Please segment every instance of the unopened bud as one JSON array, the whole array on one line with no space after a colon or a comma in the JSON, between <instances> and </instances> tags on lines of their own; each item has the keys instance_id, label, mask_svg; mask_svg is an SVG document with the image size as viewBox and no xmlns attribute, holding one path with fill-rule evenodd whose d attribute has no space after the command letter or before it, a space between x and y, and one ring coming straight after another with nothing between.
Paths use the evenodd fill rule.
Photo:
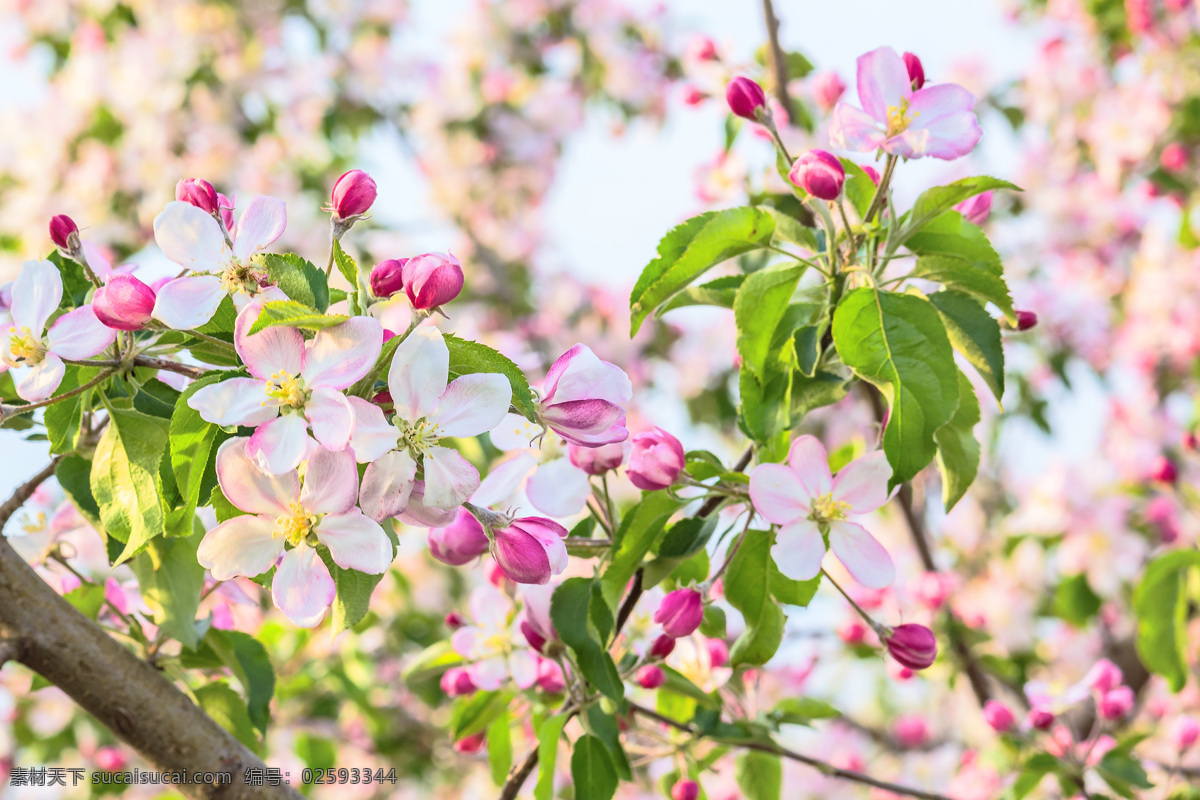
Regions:
<instances>
[{"instance_id":1,"label":"unopened bud","mask_svg":"<svg viewBox=\"0 0 1200 800\"><path fill-rule=\"evenodd\" d=\"M444 673L440 681L440 687L447 696L455 697L473 694L477 688L467 669L460 667L452 667Z\"/></svg>"},{"instance_id":2,"label":"unopened bud","mask_svg":"<svg viewBox=\"0 0 1200 800\"><path fill-rule=\"evenodd\" d=\"M220 207L218 195L211 183L202 179L189 178L182 179L177 183L175 191L175 200L186 202L210 214L216 213Z\"/></svg>"},{"instance_id":3,"label":"unopened bud","mask_svg":"<svg viewBox=\"0 0 1200 800\"><path fill-rule=\"evenodd\" d=\"M92 305L93 311L101 323L110 328L129 331L142 329L151 318L157 296L152 288L137 278L128 274L118 274L110 277L106 284L95 291Z\"/></svg>"},{"instance_id":4,"label":"unopened bud","mask_svg":"<svg viewBox=\"0 0 1200 800\"><path fill-rule=\"evenodd\" d=\"M926 669L935 661L937 654L937 643L933 632L927 627L917 624L905 624L895 627L885 641L888 651L895 660L904 666L916 670Z\"/></svg>"},{"instance_id":5,"label":"unopened bud","mask_svg":"<svg viewBox=\"0 0 1200 800\"><path fill-rule=\"evenodd\" d=\"M79 246L78 233L78 226L68 215L57 215L51 218L49 225L49 232L51 240L59 249L70 252ZM73 236L75 238L74 243L71 242Z\"/></svg>"},{"instance_id":6,"label":"unopened bud","mask_svg":"<svg viewBox=\"0 0 1200 800\"><path fill-rule=\"evenodd\" d=\"M673 485L683 471L686 463L684 448L677 438L657 427L633 436L629 462L625 471L630 480L637 488L649 491L666 489Z\"/></svg>"},{"instance_id":7,"label":"unopened bud","mask_svg":"<svg viewBox=\"0 0 1200 800\"><path fill-rule=\"evenodd\" d=\"M337 217L343 220L365 214L373 204L377 196L377 187L375 181L364 171L356 169L345 173L337 180L331 194L332 208Z\"/></svg>"},{"instance_id":8,"label":"unopened bud","mask_svg":"<svg viewBox=\"0 0 1200 800\"><path fill-rule=\"evenodd\" d=\"M403 270L404 266L409 260L407 257L400 259L389 259L375 265L371 272L370 279L370 287L373 294L379 298L388 298L404 288Z\"/></svg>"},{"instance_id":9,"label":"unopened bud","mask_svg":"<svg viewBox=\"0 0 1200 800\"><path fill-rule=\"evenodd\" d=\"M925 83L925 74L921 60L914 54L909 52L905 52L902 57L910 79L912 89L917 90L921 89Z\"/></svg>"},{"instance_id":10,"label":"unopened bud","mask_svg":"<svg viewBox=\"0 0 1200 800\"><path fill-rule=\"evenodd\" d=\"M1097 702L1098 712L1103 719L1111 721L1120 719L1129 714L1135 704L1135 699L1132 689L1128 686L1119 686L1102 695Z\"/></svg>"},{"instance_id":11,"label":"unopened bud","mask_svg":"<svg viewBox=\"0 0 1200 800\"><path fill-rule=\"evenodd\" d=\"M1176 750L1181 753L1191 748L1200 737L1200 723L1190 716L1179 716L1171 727L1169 737Z\"/></svg>"},{"instance_id":12,"label":"unopened bud","mask_svg":"<svg viewBox=\"0 0 1200 800\"><path fill-rule=\"evenodd\" d=\"M845 181L845 173L841 162L829 152L819 149L811 149L795 160L789 172L789 178L794 184L815 197L826 201L836 199L841 192Z\"/></svg>"},{"instance_id":13,"label":"unopened bud","mask_svg":"<svg viewBox=\"0 0 1200 800\"><path fill-rule=\"evenodd\" d=\"M657 665L648 665L643 667L638 671L637 678L637 682L642 688L649 689L656 689L665 683L666 675L663 669Z\"/></svg>"},{"instance_id":14,"label":"unopened bud","mask_svg":"<svg viewBox=\"0 0 1200 800\"><path fill-rule=\"evenodd\" d=\"M483 747L485 743L485 733L481 732L461 739L455 742L454 746L454 750L463 754L473 754L479 752Z\"/></svg>"},{"instance_id":15,"label":"unopened bud","mask_svg":"<svg viewBox=\"0 0 1200 800\"><path fill-rule=\"evenodd\" d=\"M679 779L672 787L670 792L672 800L697 800L700 792L700 788L697 782L689 779Z\"/></svg>"},{"instance_id":16,"label":"unopened bud","mask_svg":"<svg viewBox=\"0 0 1200 800\"><path fill-rule=\"evenodd\" d=\"M723 666L729 662L729 650L727 644L721 639L710 638L706 640L705 644L709 657L711 668L718 668Z\"/></svg>"},{"instance_id":17,"label":"unopened bud","mask_svg":"<svg viewBox=\"0 0 1200 800\"><path fill-rule=\"evenodd\" d=\"M1054 712L1044 707L1035 707L1028 712L1027 719L1031 727L1038 730L1047 730L1053 725L1055 718Z\"/></svg>"},{"instance_id":18,"label":"unopened bud","mask_svg":"<svg viewBox=\"0 0 1200 800\"><path fill-rule=\"evenodd\" d=\"M464 278L461 263L451 254L427 253L408 259L403 265L403 286L414 309L427 310L439 307L449 303L457 297L463 288Z\"/></svg>"},{"instance_id":19,"label":"unopened bud","mask_svg":"<svg viewBox=\"0 0 1200 800\"><path fill-rule=\"evenodd\" d=\"M670 655L675 649L676 643L674 638L665 634L661 634L653 643L650 650L650 657L658 659L663 659Z\"/></svg>"},{"instance_id":20,"label":"unopened bud","mask_svg":"<svg viewBox=\"0 0 1200 800\"><path fill-rule=\"evenodd\" d=\"M759 121L759 115L770 113L766 106L765 94L760 85L748 78L739 76L734 78L728 85L726 91L726 99L731 111L738 116L753 121Z\"/></svg>"},{"instance_id":21,"label":"unopened bud","mask_svg":"<svg viewBox=\"0 0 1200 800\"><path fill-rule=\"evenodd\" d=\"M693 589L680 589L668 593L655 613L654 622L662 626L667 635L677 638L691 635L699 626L703 618L703 599L700 593Z\"/></svg>"},{"instance_id":22,"label":"unopened bud","mask_svg":"<svg viewBox=\"0 0 1200 800\"><path fill-rule=\"evenodd\" d=\"M988 725L999 734L1009 730L1015 725L1016 719L1011 709L1003 703L995 700L988 700L983 709L983 716Z\"/></svg>"},{"instance_id":23,"label":"unopened bud","mask_svg":"<svg viewBox=\"0 0 1200 800\"><path fill-rule=\"evenodd\" d=\"M1159 456L1155 460L1151 468L1150 477L1154 480L1166 483L1174 483L1178 477L1178 472L1177 468L1172 460L1165 456Z\"/></svg>"}]
</instances>

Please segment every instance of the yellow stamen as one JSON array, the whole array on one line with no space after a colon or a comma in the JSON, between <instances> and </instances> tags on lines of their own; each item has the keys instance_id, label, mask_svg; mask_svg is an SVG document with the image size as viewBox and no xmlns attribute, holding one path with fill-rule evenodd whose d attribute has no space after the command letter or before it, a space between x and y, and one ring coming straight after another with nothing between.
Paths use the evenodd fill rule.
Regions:
<instances>
[{"instance_id":1,"label":"yellow stamen","mask_svg":"<svg viewBox=\"0 0 1200 800\"><path fill-rule=\"evenodd\" d=\"M9 364L19 364L27 366L35 366L43 360L46 352L46 347L39 337L35 337L28 326L24 326L19 330L15 327L10 327L9 357Z\"/></svg>"},{"instance_id":2,"label":"yellow stamen","mask_svg":"<svg viewBox=\"0 0 1200 800\"><path fill-rule=\"evenodd\" d=\"M422 419L414 423L406 423L402 420L396 419L403 431L398 442L399 447L408 449L413 457L422 456L427 456L430 448L438 443L442 437L440 426Z\"/></svg>"},{"instance_id":3,"label":"yellow stamen","mask_svg":"<svg viewBox=\"0 0 1200 800\"><path fill-rule=\"evenodd\" d=\"M310 394L305 390L302 378L281 371L273 374L265 389L266 396L273 400L279 401L280 405L298 409L303 407ZM263 405L267 405L267 401L263 401Z\"/></svg>"},{"instance_id":4,"label":"yellow stamen","mask_svg":"<svg viewBox=\"0 0 1200 800\"><path fill-rule=\"evenodd\" d=\"M284 539L293 546L297 546L304 541L313 528L317 521L317 517L308 513L306 509L297 501L290 505L290 515L286 515L276 518L276 527L273 535Z\"/></svg>"},{"instance_id":5,"label":"yellow stamen","mask_svg":"<svg viewBox=\"0 0 1200 800\"><path fill-rule=\"evenodd\" d=\"M887 134L889 138L905 131L920 113L910 109L910 98L901 98L899 106L888 106L887 111L888 130Z\"/></svg>"},{"instance_id":6,"label":"yellow stamen","mask_svg":"<svg viewBox=\"0 0 1200 800\"><path fill-rule=\"evenodd\" d=\"M36 533L45 529L47 525L47 517L46 513L40 511L32 515L27 514L24 519L22 524L22 528L25 533L30 534Z\"/></svg>"},{"instance_id":7,"label":"yellow stamen","mask_svg":"<svg viewBox=\"0 0 1200 800\"><path fill-rule=\"evenodd\" d=\"M850 508L850 504L843 501L837 501L832 498L832 493L828 493L812 500L811 507L812 513L811 518L818 522L827 522L844 520Z\"/></svg>"}]
</instances>

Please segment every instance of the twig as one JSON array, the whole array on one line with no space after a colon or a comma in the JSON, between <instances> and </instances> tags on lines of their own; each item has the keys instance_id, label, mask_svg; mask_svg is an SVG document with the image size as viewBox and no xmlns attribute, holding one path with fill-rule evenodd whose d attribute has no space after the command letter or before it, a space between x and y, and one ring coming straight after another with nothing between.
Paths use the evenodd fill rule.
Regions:
<instances>
[{"instance_id":1,"label":"twig","mask_svg":"<svg viewBox=\"0 0 1200 800\"><path fill-rule=\"evenodd\" d=\"M64 456L60 455L52 459L48 465L15 490L10 498L0 506L0 528L1 530L15 512L20 509L23 505L36 491L40 485L52 476L58 463Z\"/></svg>"},{"instance_id":2,"label":"twig","mask_svg":"<svg viewBox=\"0 0 1200 800\"><path fill-rule=\"evenodd\" d=\"M101 372L97 377L85 384L56 396L40 401L21 406L0 406L0 417L5 418L31 412L37 409L49 406L87 391L106 380L114 374L115 369L108 369Z\"/></svg>"},{"instance_id":3,"label":"twig","mask_svg":"<svg viewBox=\"0 0 1200 800\"><path fill-rule=\"evenodd\" d=\"M135 367L140 366L153 369L172 372L193 378L200 378L207 374L209 370L197 367L193 367L177 362L166 359L139 355L134 358L131 364ZM118 368L126 366L125 362L118 360L88 360L86 361L67 361L70 363L85 366L97 366Z\"/></svg>"},{"instance_id":4,"label":"twig","mask_svg":"<svg viewBox=\"0 0 1200 800\"><path fill-rule=\"evenodd\" d=\"M774 87L777 100L784 109L793 125L796 119L795 109L787 90L788 76L788 68L786 56L781 46L778 34L780 23L774 12L772 0L763 0L763 9L769 44L769 61L774 73Z\"/></svg>"}]
</instances>

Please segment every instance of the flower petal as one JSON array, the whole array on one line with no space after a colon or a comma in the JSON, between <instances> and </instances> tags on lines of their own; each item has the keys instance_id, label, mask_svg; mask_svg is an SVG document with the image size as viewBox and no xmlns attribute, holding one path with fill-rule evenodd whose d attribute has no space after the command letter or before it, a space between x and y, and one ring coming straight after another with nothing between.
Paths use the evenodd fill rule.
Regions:
<instances>
[{"instance_id":1,"label":"flower petal","mask_svg":"<svg viewBox=\"0 0 1200 800\"><path fill-rule=\"evenodd\" d=\"M449 353L441 333L434 327L421 327L413 331L404 342L398 346L389 370L388 383L397 414L404 419L413 421L432 414L447 386L448 377Z\"/></svg>"},{"instance_id":2,"label":"flower petal","mask_svg":"<svg viewBox=\"0 0 1200 800\"><path fill-rule=\"evenodd\" d=\"M900 56L891 47L882 47L861 56L857 59L857 88L862 108L877 121L886 124L889 107L898 107L902 99L909 97L912 93L908 70Z\"/></svg>"},{"instance_id":3,"label":"flower petal","mask_svg":"<svg viewBox=\"0 0 1200 800\"><path fill-rule=\"evenodd\" d=\"M632 385L626 373L617 366L599 359L586 345L576 344L555 362L548 372L545 384L545 402L557 404L581 400L597 399L616 404L627 403L632 397Z\"/></svg>"},{"instance_id":4,"label":"flower petal","mask_svg":"<svg viewBox=\"0 0 1200 800\"><path fill-rule=\"evenodd\" d=\"M870 115L858 108L845 103L838 103L832 115L829 130L830 143L835 147L853 151L872 151L881 146L887 139L886 132Z\"/></svg>"},{"instance_id":5,"label":"flower petal","mask_svg":"<svg viewBox=\"0 0 1200 800\"><path fill-rule=\"evenodd\" d=\"M878 450L857 459L840 470L832 484L832 496L834 500L848 503L853 514L868 513L875 510L888 501L888 482L892 474L892 469L883 450Z\"/></svg>"},{"instance_id":6,"label":"flower petal","mask_svg":"<svg viewBox=\"0 0 1200 800\"><path fill-rule=\"evenodd\" d=\"M350 445L359 463L368 463L376 460L396 447L399 434L397 428L388 422L382 409L367 400L357 397L348 397L354 416L354 424L350 439Z\"/></svg>"},{"instance_id":7,"label":"flower petal","mask_svg":"<svg viewBox=\"0 0 1200 800\"><path fill-rule=\"evenodd\" d=\"M776 533L776 540L771 550L772 556L782 574L794 580L808 580L819 574L826 547L817 524L807 519L801 519L783 527Z\"/></svg>"},{"instance_id":8,"label":"flower petal","mask_svg":"<svg viewBox=\"0 0 1200 800\"><path fill-rule=\"evenodd\" d=\"M428 507L423 503L424 489L424 481L417 480L413 482L411 493L402 513L396 516L404 523L416 527L429 527L434 528L447 526L453 523L457 516L457 509L443 509Z\"/></svg>"},{"instance_id":9,"label":"flower petal","mask_svg":"<svg viewBox=\"0 0 1200 800\"><path fill-rule=\"evenodd\" d=\"M275 524L273 519L267 516L244 515L227 520L206 533L197 550L197 558L201 566L210 570L214 579L222 581L239 576L254 577L268 571L284 549L284 539L275 537Z\"/></svg>"},{"instance_id":10,"label":"flower petal","mask_svg":"<svg viewBox=\"0 0 1200 800\"><path fill-rule=\"evenodd\" d=\"M50 398L60 385L65 373L65 365L58 355L51 352L46 354L41 362L34 367L13 369L13 375L18 396L29 402L38 402Z\"/></svg>"},{"instance_id":11,"label":"flower petal","mask_svg":"<svg viewBox=\"0 0 1200 800\"><path fill-rule=\"evenodd\" d=\"M616 441L623 441L628 435L627 431L619 438L613 438L613 434L624 430L625 412L622 407L604 399L583 399L543 405L542 415L546 423L568 441L586 446L612 443Z\"/></svg>"},{"instance_id":12,"label":"flower petal","mask_svg":"<svg viewBox=\"0 0 1200 800\"><path fill-rule=\"evenodd\" d=\"M527 449L531 446L531 442L543 431L520 414L508 413L501 422L490 431L490 437L493 445L501 450Z\"/></svg>"},{"instance_id":13,"label":"flower petal","mask_svg":"<svg viewBox=\"0 0 1200 800\"><path fill-rule=\"evenodd\" d=\"M278 415L278 406L266 403L265 386L264 382L255 378L234 378L201 387L187 401L188 406L197 411L204 420L221 426L242 425L253 427L266 423Z\"/></svg>"},{"instance_id":14,"label":"flower petal","mask_svg":"<svg viewBox=\"0 0 1200 800\"><path fill-rule=\"evenodd\" d=\"M274 517L290 513L290 505L298 499L300 492L300 484L298 476L294 471L276 475L265 473L255 464L247 452L248 437L235 437L225 441L219 448L216 459L216 471L219 484L225 496L233 505L246 512Z\"/></svg>"},{"instance_id":15,"label":"flower petal","mask_svg":"<svg viewBox=\"0 0 1200 800\"><path fill-rule=\"evenodd\" d=\"M106 326L97 318L90 304L75 309L58 318L47 333L46 339L49 350L68 360L81 360L97 355L115 342L116 331Z\"/></svg>"},{"instance_id":16,"label":"flower petal","mask_svg":"<svg viewBox=\"0 0 1200 800\"><path fill-rule=\"evenodd\" d=\"M286 413L259 426L251 437L246 447L247 454L265 471L276 475L295 470L307 454L310 439L307 434L308 422L303 416L297 413Z\"/></svg>"},{"instance_id":17,"label":"flower petal","mask_svg":"<svg viewBox=\"0 0 1200 800\"><path fill-rule=\"evenodd\" d=\"M794 440L789 450L788 464L797 475L804 486L808 497L817 497L832 491L832 477L828 462L827 451L819 439L810 435L803 435Z\"/></svg>"},{"instance_id":18,"label":"flower petal","mask_svg":"<svg viewBox=\"0 0 1200 800\"><path fill-rule=\"evenodd\" d=\"M381 326L373 318L360 316L352 318L341 324L321 331L306 345L301 372L308 386L327 386L337 390L347 388L365 376L373 367L380 353L383 333Z\"/></svg>"},{"instance_id":19,"label":"flower petal","mask_svg":"<svg viewBox=\"0 0 1200 800\"><path fill-rule=\"evenodd\" d=\"M807 516L810 510L808 504L811 498L796 472L787 466L780 464L760 464L753 469L750 476L749 492L755 509L769 521L776 524L788 524Z\"/></svg>"},{"instance_id":20,"label":"flower petal","mask_svg":"<svg viewBox=\"0 0 1200 800\"><path fill-rule=\"evenodd\" d=\"M515 492L527 475L537 466L538 458L533 451L523 451L492 466L470 499L473 504L484 507L496 505L506 500Z\"/></svg>"},{"instance_id":21,"label":"flower petal","mask_svg":"<svg viewBox=\"0 0 1200 800\"><path fill-rule=\"evenodd\" d=\"M305 473L304 484L300 494L300 502L310 514L345 514L355 507L358 497L358 472L353 456L348 450L337 452L320 447L309 458Z\"/></svg>"},{"instance_id":22,"label":"flower petal","mask_svg":"<svg viewBox=\"0 0 1200 800\"><path fill-rule=\"evenodd\" d=\"M495 655L472 664L467 668L472 681L481 691L493 691L499 689L506 681L508 677L507 662L503 655Z\"/></svg>"},{"instance_id":23,"label":"flower petal","mask_svg":"<svg viewBox=\"0 0 1200 800\"><path fill-rule=\"evenodd\" d=\"M460 376L448 385L430 419L439 425L442 436L457 437L472 437L490 430L500 424L507 414L511 404L511 385L505 376L493 373L479 373Z\"/></svg>"},{"instance_id":24,"label":"flower petal","mask_svg":"<svg viewBox=\"0 0 1200 800\"><path fill-rule=\"evenodd\" d=\"M218 275L197 275L173 279L157 290L152 316L172 329L181 330L197 328L210 321L227 294Z\"/></svg>"},{"instance_id":25,"label":"flower petal","mask_svg":"<svg viewBox=\"0 0 1200 800\"><path fill-rule=\"evenodd\" d=\"M333 450L343 450L349 444L354 425L354 411L345 395L338 391L327 387L316 387L304 407L304 414L312 427L313 437L326 448Z\"/></svg>"},{"instance_id":26,"label":"flower petal","mask_svg":"<svg viewBox=\"0 0 1200 800\"><path fill-rule=\"evenodd\" d=\"M46 322L58 307L62 298L63 288L59 269L51 261L27 261L23 265L18 277L12 285L11 296L11 315L13 325L19 329L28 327L34 336L40 337L45 328Z\"/></svg>"},{"instance_id":27,"label":"flower petal","mask_svg":"<svg viewBox=\"0 0 1200 800\"><path fill-rule=\"evenodd\" d=\"M534 653L526 649L518 649L511 652L508 658L508 669L511 674L516 685L521 689L527 689L537 683L538 673L538 659Z\"/></svg>"},{"instance_id":28,"label":"flower petal","mask_svg":"<svg viewBox=\"0 0 1200 800\"><path fill-rule=\"evenodd\" d=\"M395 516L405 509L408 504L413 487L417 465L407 451L391 451L367 465L360 490L359 502L364 514L378 522Z\"/></svg>"},{"instance_id":29,"label":"flower petal","mask_svg":"<svg viewBox=\"0 0 1200 800\"><path fill-rule=\"evenodd\" d=\"M424 505L448 509L457 506L468 499L480 485L479 471L456 451L439 445L428 448L428 454L423 461L424 467L425 490L423 498Z\"/></svg>"},{"instance_id":30,"label":"flower petal","mask_svg":"<svg viewBox=\"0 0 1200 800\"><path fill-rule=\"evenodd\" d=\"M220 269L230 261L231 254L219 225L213 217L197 207L183 201L171 201L156 217L153 224L156 242L165 256L175 263L197 272L211 272Z\"/></svg>"},{"instance_id":31,"label":"flower petal","mask_svg":"<svg viewBox=\"0 0 1200 800\"><path fill-rule=\"evenodd\" d=\"M314 627L323 619L325 611L334 600L336 591L334 582L326 566L314 548L302 545L283 555L273 580L272 595L275 604L293 624L302 627Z\"/></svg>"},{"instance_id":32,"label":"flower petal","mask_svg":"<svg viewBox=\"0 0 1200 800\"><path fill-rule=\"evenodd\" d=\"M891 585L895 577L895 569L891 558L886 549L862 526L855 523L843 522L831 522L829 538L830 548L854 578L862 585L869 588L882 589Z\"/></svg>"},{"instance_id":33,"label":"flower petal","mask_svg":"<svg viewBox=\"0 0 1200 800\"><path fill-rule=\"evenodd\" d=\"M332 514L323 518L316 528L317 539L329 548L333 560L343 569L353 569L370 574L380 574L387 570L393 559L393 546L387 535L379 524L365 516L357 508L349 513Z\"/></svg>"},{"instance_id":34,"label":"flower petal","mask_svg":"<svg viewBox=\"0 0 1200 800\"><path fill-rule=\"evenodd\" d=\"M913 118L908 130L888 142L885 149L907 158L930 156L949 161L972 152L983 134L974 111L975 97L963 87L953 84L939 84L921 89L912 95L911 111Z\"/></svg>"},{"instance_id":35,"label":"flower petal","mask_svg":"<svg viewBox=\"0 0 1200 800\"><path fill-rule=\"evenodd\" d=\"M261 303L253 302L239 312L235 325L234 342L236 350L252 375L262 380L268 380L279 373L295 377L301 373L305 348L305 343L302 333L297 329L285 326L272 326L252 335L248 333L262 310Z\"/></svg>"},{"instance_id":36,"label":"flower petal","mask_svg":"<svg viewBox=\"0 0 1200 800\"><path fill-rule=\"evenodd\" d=\"M573 515L583 510L591 493L591 485L587 473L571 464L567 458L563 457L541 464L526 484L526 493L532 505L540 511L553 517L565 517Z\"/></svg>"},{"instance_id":37,"label":"flower petal","mask_svg":"<svg viewBox=\"0 0 1200 800\"><path fill-rule=\"evenodd\" d=\"M523 517L513 522L512 529L522 530L535 538L545 549L552 573L556 575L561 574L566 568L568 561L568 554L564 541L568 533L565 528L552 520L541 517Z\"/></svg>"},{"instance_id":38,"label":"flower petal","mask_svg":"<svg viewBox=\"0 0 1200 800\"><path fill-rule=\"evenodd\" d=\"M237 223L234 245L234 253L238 259L244 263L248 263L251 257L266 248L281 236L286 227L286 207L284 201L273 197L260 195L252 198L242 212Z\"/></svg>"}]
</instances>

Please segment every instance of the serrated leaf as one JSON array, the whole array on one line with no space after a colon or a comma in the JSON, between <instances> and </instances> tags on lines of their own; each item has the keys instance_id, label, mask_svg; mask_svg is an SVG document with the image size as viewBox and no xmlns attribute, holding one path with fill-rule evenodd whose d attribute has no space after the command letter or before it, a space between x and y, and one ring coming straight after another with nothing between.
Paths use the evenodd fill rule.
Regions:
<instances>
[{"instance_id":1,"label":"serrated leaf","mask_svg":"<svg viewBox=\"0 0 1200 800\"><path fill-rule=\"evenodd\" d=\"M145 544L164 532L165 515L160 496L160 465L168 444L167 421L128 409L110 408L109 421L93 456L90 484L105 529L109 536L127 544L115 563L122 563L136 553Z\"/></svg>"},{"instance_id":2,"label":"serrated leaf","mask_svg":"<svg viewBox=\"0 0 1200 800\"><path fill-rule=\"evenodd\" d=\"M961 179L950 184L931 188L919 195L909 214L909 222L914 230L918 229L926 222L936 217L964 200L987 191L1001 189L1021 191L1019 187L1007 181L987 176L975 176Z\"/></svg>"},{"instance_id":3,"label":"serrated leaf","mask_svg":"<svg viewBox=\"0 0 1200 800\"><path fill-rule=\"evenodd\" d=\"M765 382L761 381L747 365L743 364L739 372L739 417L745 432L758 443L763 443L773 438L782 431L789 429L792 424L792 402L793 370L769 373Z\"/></svg>"},{"instance_id":4,"label":"serrated leaf","mask_svg":"<svg viewBox=\"0 0 1200 800\"><path fill-rule=\"evenodd\" d=\"M1000 258L981 229L968 221L955 211L947 211L928 223L906 240L905 246L918 257L913 276L938 282L949 288L955 288L973 295L984 302L990 302L997 306L1011 321L1015 322L1015 314Z\"/></svg>"},{"instance_id":5,"label":"serrated leaf","mask_svg":"<svg viewBox=\"0 0 1200 800\"><path fill-rule=\"evenodd\" d=\"M83 406L93 390L89 390L46 407L43 418L50 444L50 454L55 455L67 453L75 449L80 432ZM100 373L97 368L84 367L76 365L66 365L63 378L55 394L61 395L78 388L94 379Z\"/></svg>"},{"instance_id":6,"label":"serrated leaf","mask_svg":"<svg viewBox=\"0 0 1200 800\"><path fill-rule=\"evenodd\" d=\"M105 586L101 584L85 583L65 594L63 598L82 614L92 620L96 620L105 599Z\"/></svg>"},{"instance_id":7,"label":"serrated leaf","mask_svg":"<svg viewBox=\"0 0 1200 800\"><path fill-rule=\"evenodd\" d=\"M745 274L721 277L698 286L690 286L680 291L660 307L658 312L660 316L671 310L688 306L707 305L732 309L738 289L746 279Z\"/></svg>"},{"instance_id":8,"label":"serrated leaf","mask_svg":"<svg viewBox=\"0 0 1200 800\"><path fill-rule=\"evenodd\" d=\"M938 465L942 476L942 498L945 509L948 513L964 495L977 475L980 462L980 446L973 433L974 426L981 420L979 403L969 379L959 370L959 404L952 419L935 433Z\"/></svg>"},{"instance_id":9,"label":"serrated leaf","mask_svg":"<svg viewBox=\"0 0 1200 800\"><path fill-rule=\"evenodd\" d=\"M1185 685L1188 677L1187 654L1187 598L1184 590L1187 570L1200 566L1200 550L1177 550L1158 557L1150 563L1133 595L1133 604L1138 620L1137 649L1142 661L1150 670L1163 676L1173 692L1179 692Z\"/></svg>"},{"instance_id":10,"label":"serrated leaf","mask_svg":"<svg viewBox=\"0 0 1200 800\"><path fill-rule=\"evenodd\" d=\"M359 269L357 264L353 258L345 252L339 241L335 239L333 245L334 262L342 276L347 280L351 287L358 287Z\"/></svg>"},{"instance_id":11,"label":"serrated leaf","mask_svg":"<svg viewBox=\"0 0 1200 800\"><path fill-rule=\"evenodd\" d=\"M1004 389L1004 357L999 324L977 301L967 294L951 289L947 289L928 295L927 299L937 308L951 344L977 371L991 390L998 403L1002 400Z\"/></svg>"},{"instance_id":12,"label":"serrated leaf","mask_svg":"<svg viewBox=\"0 0 1200 800\"><path fill-rule=\"evenodd\" d=\"M322 313L316 309L295 301L293 300L268 302L262 305L259 315L249 330L248 335L252 335L269 327L284 326L314 331L318 331L341 324L350 318L346 315Z\"/></svg>"},{"instance_id":13,"label":"serrated leaf","mask_svg":"<svg viewBox=\"0 0 1200 800\"><path fill-rule=\"evenodd\" d=\"M444 340L450 354L449 371L451 379L465 374L484 373L496 373L504 375L509 381L513 394L512 399L513 405L530 420L534 419L536 406L528 381L522 370L510 359L494 349L480 343L460 338L451 334L444 334Z\"/></svg>"},{"instance_id":14,"label":"serrated leaf","mask_svg":"<svg viewBox=\"0 0 1200 800\"><path fill-rule=\"evenodd\" d=\"M814 253L820 249L813 229L804 226L800 221L781 210L771 206L759 206L774 218L775 226L773 237L775 241L793 244Z\"/></svg>"},{"instance_id":15,"label":"serrated leaf","mask_svg":"<svg viewBox=\"0 0 1200 800\"><path fill-rule=\"evenodd\" d=\"M737 348L744 364L751 369L757 379L764 380L768 373L768 360L771 355L771 347L777 327L784 316L803 271L803 267L785 266L760 271L749 275L738 291L734 303L734 311L737 328Z\"/></svg>"},{"instance_id":16,"label":"serrated leaf","mask_svg":"<svg viewBox=\"0 0 1200 800\"><path fill-rule=\"evenodd\" d=\"M330 294L327 279L323 271L305 259L295 254L285 254L267 253L257 257L262 267L266 271L272 282L292 300L311 307L322 313L330 306Z\"/></svg>"},{"instance_id":17,"label":"serrated leaf","mask_svg":"<svg viewBox=\"0 0 1200 800\"><path fill-rule=\"evenodd\" d=\"M137 577L143 599L150 609L159 628L172 637L188 647L194 648L200 639L195 624L195 617L204 583L204 568L198 563L196 554L203 532L187 537L165 538L160 537L151 541L143 552L130 561L130 566Z\"/></svg>"}]
</instances>

